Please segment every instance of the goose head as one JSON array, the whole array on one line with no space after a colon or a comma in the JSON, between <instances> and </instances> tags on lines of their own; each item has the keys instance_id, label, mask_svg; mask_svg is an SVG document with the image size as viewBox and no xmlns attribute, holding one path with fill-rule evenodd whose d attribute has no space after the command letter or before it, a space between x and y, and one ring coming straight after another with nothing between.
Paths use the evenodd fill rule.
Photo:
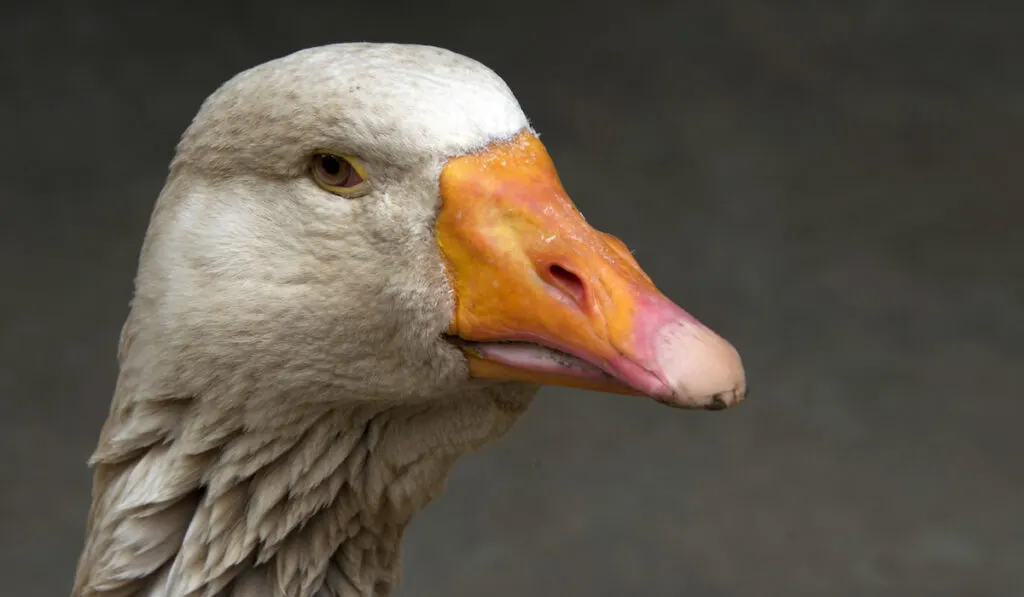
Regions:
<instances>
[{"instance_id":1,"label":"goose head","mask_svg":"<svg viewBox=\"0 0 1024 597\"><path fill-rule=\"evenodd\" d=\"M149 344L185 350L191 371L218 378L287 380L291 388L328 387L372 399L414 399L451 394L485 380L564 385L643 395L677 406L719 408L737 403L744 395L743 368L734 348L660 293L619 239L590 227L564 191L551 160L506 84L493 71L466 57L430 47L356 44L310 49L254 68L232 79L206 101L179 145L164 201L159 206L140 269L137 302L149 301L156 317L145 325L168 340ZM196 376L194 383L209 384L218 380Z\"/></svg>"},{"instance_id":2,"label":"goose head","mask_svg":"<svg viewBox=\"0 0 1024 597\"><path fill-rule=\"evenodd\" d=\"M206 100L179 143L143 245L131 311L121 334L119 384L92 463L97 467L88 533L76 583L76 595L214 595L233 586L237 594L262 594L261 582L290 597L329 586L330 594L384 594L393 583L398 539L410 515L436 494L453 458L506 432L540 384L560 385L644 396L678 407L719 409L738 403L746 393L743 368L736 349L659 292L621 241L590 226L568 198L550 158L505 82L491 70L469 58L433 47L383 44L342 44L301 51L237 74Z\"/></svg>"}]
</instances>

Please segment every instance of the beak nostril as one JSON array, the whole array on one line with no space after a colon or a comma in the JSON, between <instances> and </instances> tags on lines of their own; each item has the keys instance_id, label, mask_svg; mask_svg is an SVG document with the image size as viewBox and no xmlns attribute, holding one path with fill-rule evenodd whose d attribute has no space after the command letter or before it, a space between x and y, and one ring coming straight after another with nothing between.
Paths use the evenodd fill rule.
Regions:
<instances>
[{"instance_id":1,"label":"beak nostril","mask_svg":"<svg viewBox=\"0 0 1024 597\"><path fill-rule=\"evenodd\" d=\"M553 264L548 267L548 272L550 276L550 282L560 290L565 293L582 308L586 305L586 293L585 286L581 279L575 274L561 266L556 264Z\"/></svg>"}]
</instances>

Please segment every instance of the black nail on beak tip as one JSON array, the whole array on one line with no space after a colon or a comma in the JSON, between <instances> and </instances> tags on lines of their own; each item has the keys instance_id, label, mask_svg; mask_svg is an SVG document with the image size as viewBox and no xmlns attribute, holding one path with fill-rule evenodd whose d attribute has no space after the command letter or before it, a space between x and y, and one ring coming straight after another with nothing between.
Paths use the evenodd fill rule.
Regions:
<instances>
[{"instance_id":1,"label":"black nail on beak tip","mask_svg":"<svg viewBox=\"0 0 1024 597\"><path fill-rule=\"evenodd\" d=\"M723 394L719 394L712 397L712 401L707 405L705 407L706 410L712 411L716 411L725 409L729 406L723 397Z\"/></svg>"}]
</instances>

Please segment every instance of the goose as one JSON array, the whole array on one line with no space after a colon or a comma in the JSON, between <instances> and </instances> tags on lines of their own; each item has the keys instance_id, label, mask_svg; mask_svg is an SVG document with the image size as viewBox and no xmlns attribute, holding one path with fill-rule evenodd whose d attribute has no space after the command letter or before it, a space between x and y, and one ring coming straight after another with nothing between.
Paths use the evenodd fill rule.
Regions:
<instances>
[{"instance_id":1,"label":"goose","mask_svg":"<svg viewBox=\"0 0 1024 597\"><path fill-rule=\"evenodd\" d=\"M117 345L119 371L111 405L90 463L94 470L91 509L72 591L73 597L309 597L388 596L400 582L400 542L410 519L439 494L456 459L508 433L543 384L647 397L674 407L717 410L739 403L747 392L743 366L735 348L658 291L621 240L590 227L563 189L552 160L505 82L491 69L461 54L425 45L345 43L301 50L236 74L207 98L177 144L142 245L131 306Z\"/></svg>"}]
</instances>

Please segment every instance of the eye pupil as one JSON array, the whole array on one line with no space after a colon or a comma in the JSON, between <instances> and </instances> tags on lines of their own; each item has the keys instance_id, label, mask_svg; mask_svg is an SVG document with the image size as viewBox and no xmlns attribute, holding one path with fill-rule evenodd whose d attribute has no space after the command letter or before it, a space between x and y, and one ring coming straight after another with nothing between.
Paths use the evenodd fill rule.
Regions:
<instances>
[{"instance_id":1,"label":"eye pupil","mask_svg":"<svg viewBox=\"0 0 1024 597\"><path fill-rule=\"evenodd\" d=\"M325 172L331 175L335 175L339 174L342 168L341 162L336 157L328 155L326 155L321 158L322 169L323 168Z\"/></svg>"}]
</instances>

